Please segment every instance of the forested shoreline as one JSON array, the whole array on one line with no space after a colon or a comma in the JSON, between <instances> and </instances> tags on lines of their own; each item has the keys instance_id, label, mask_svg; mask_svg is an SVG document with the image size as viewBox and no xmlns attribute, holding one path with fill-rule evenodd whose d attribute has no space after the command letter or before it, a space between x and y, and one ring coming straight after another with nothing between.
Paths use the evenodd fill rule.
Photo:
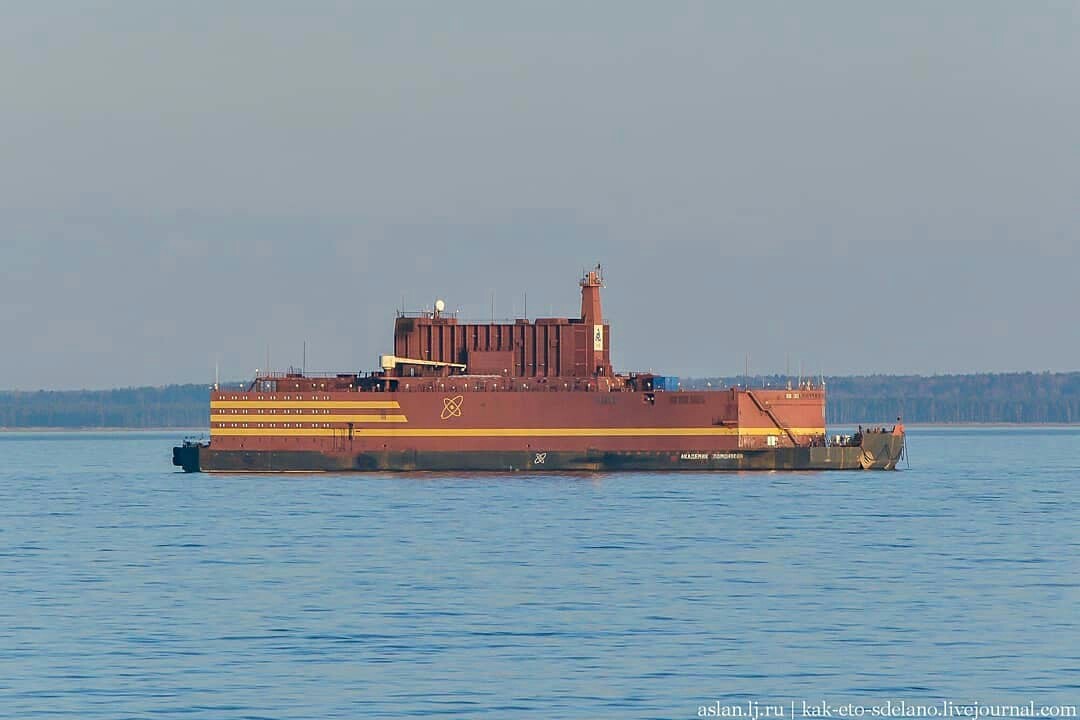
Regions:
<instances>
[{"instance_id":1,"label":"forested shoreline","mask_svg":"<svg viewBox=\"0 0 1080 720\"><path fill-rule=\"evenodd\" d=\"M888 423L900 414L907 423L1029 423L1066 424L1080 422L1080 372L1064 373L1021 373L915 376L876 375L825 378L828 395L827 419L830 424ZM46 391L0 391L0 428L204 428L208 421L208 387L203 384L174 385L106 390ZM745 377L683 379L683 390L748 384ZM754 387L785 387L789 379L781 376L752 377L748 383Z\"/></svg>"},{"instance_id":2,"label":"forested shoreline","mask_svg":"<svg viewBox=\"0 0 1080 720\"><path fill-rule=\"evenodd\" d=\"M204 384L186 384L158 387L146 387L106 390L40 391L0 391L0 428L10 429L29 428L195 428L208 426L209 398L208 386Z\"/></svg>"},{"instance_id":3,"label":"forested shoreline","mask_svg":"<svg viewBox=\"0 0 1080 720\"><path fill-rule=\"evenodd\" d=\"M1060 373L1024 373L977 374L921 376L915 375L885 375L826 377L827 403L827 421L831 424L877 423L890 422L900 415L909 423L959 424L978 423L1065 424L1080 422L1080 372ZM694 379L683 383L684 387L746 385L746 377ZM782 376L752 377L751 387L785 387L788 379Z\"/></svg>"}]
</instances>

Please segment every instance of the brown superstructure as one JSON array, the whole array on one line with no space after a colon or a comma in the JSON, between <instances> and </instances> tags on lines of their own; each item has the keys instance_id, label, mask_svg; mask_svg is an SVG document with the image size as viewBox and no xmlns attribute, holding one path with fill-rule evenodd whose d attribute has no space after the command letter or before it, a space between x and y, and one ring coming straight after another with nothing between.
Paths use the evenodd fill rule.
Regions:
<instances>
[{"instance_id":1,"label":"brown superstructure","mask_svg":"<svg viewBox=\"0 0 1080 720\"><path fill-rule=\"evenodd\" d=\"M246 390L212 390L210 401L210 443L187 443L174 449L174 463L189 471L499 470L806 469L893 469L905 443L902 429L829 440L825 429L825 388L808 382L781 389L682 390L672 379L647 373L615 373L610 361L611 333L600 308L601 276L599 266L582 277L580 316L471 324L445 312L441 300L429 312L397 315L392 354L381 356L381 369L373 373L314 376L302 373L260 373Z\"/></svg>"}]
</instances>

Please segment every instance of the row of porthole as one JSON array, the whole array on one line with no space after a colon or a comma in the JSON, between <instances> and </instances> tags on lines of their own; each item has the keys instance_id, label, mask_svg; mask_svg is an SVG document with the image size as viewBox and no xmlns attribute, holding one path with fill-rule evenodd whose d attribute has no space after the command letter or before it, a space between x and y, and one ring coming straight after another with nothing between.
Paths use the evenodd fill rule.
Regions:
<instances>
[{"instance_id":1,"label":"row of porthole","mask_svg":"<svg viewBox=\"0 0 1080 720\"><path fill-rule=\"evenodd\" d=\"M249 423L221 423L213 427L223 428L228 427L238 428L237 427L249 428ZM326 423L309 423L310 428L330 428L332 424ZM301 428L305 425L302 423L282 423L280 427L285 428L293 427L297 428ZM260 423L255 426L261 428L267 427L274 428L278 426L275 422L268 425Z\"/></svg>"},{"instance_id":2,"label":"row of porthole","mask_svg":"<svg viewBox=\"0 0 1080 720\"><path fill-rule=\"evenodd\" d=\"M291 395L286 395L282 398L285 400L302 400L309 399L314 401L321 400L330 400L332 396L319 396L313 395L306 399L303 395L289 396ZM278 396L267 396L259 395L253 399L262 400L269 400L273 401L278 400ZM235 400L252 400L247 395L239 396L233 395L228 399Z\"/></svg>"},{"instance_id":3,"label":"row of porthole","mask_svg":"<svg viewBox=\"0 0 1080 720\"><path fill-rule=\"evenodd\" d=\"M255 413L260 414L268 413L271 414L305 414L305 410L301 409L273 408L267 409L257 409ZM229 410L224 410L223 413L240 414L249 414L249 409L233 409ZM311 409L306 413L311 414L329 414L332 412L328 409Z\"/></svg>"}]
</instances>

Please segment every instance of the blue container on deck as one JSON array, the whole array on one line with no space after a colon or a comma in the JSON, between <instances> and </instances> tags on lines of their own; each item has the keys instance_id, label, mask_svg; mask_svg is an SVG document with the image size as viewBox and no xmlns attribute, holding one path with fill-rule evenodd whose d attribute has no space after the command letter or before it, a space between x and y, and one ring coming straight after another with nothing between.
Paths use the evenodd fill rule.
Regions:
<instances>
[{"instance_id":1,"label":"blue container on deck","mask_svg":"<svg viewBox=\"0 0 1080 720\"><path fill-rule=\"evenodd\" d=\"M659 391L679 391L679 378L672 376L654 376L653 381L653 389Z\"/></svg>"}]
</instances>

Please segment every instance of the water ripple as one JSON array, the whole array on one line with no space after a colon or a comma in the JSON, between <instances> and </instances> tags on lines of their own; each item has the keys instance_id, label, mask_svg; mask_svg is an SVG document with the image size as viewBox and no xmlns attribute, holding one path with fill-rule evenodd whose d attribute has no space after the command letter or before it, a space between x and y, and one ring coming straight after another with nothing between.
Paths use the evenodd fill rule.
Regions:
<instances>
[{"instance_id":1,"label":"water ripple","mask_svg":"<svg viewBox=\"0 0 1080 720\"><path fill-rule=\"evenodd\" d=\"M179 717L221 720L292 717L689 718L706 702L785 699L867 702L885 699L1076 702L1080 656L1077 652L1080 551L1080 430L916 429L917 465L901 473L701 474L406 476L190 476L168 471L169 433L0 435L0 702L0 717Z\"/></svg>"}]
</instances>

